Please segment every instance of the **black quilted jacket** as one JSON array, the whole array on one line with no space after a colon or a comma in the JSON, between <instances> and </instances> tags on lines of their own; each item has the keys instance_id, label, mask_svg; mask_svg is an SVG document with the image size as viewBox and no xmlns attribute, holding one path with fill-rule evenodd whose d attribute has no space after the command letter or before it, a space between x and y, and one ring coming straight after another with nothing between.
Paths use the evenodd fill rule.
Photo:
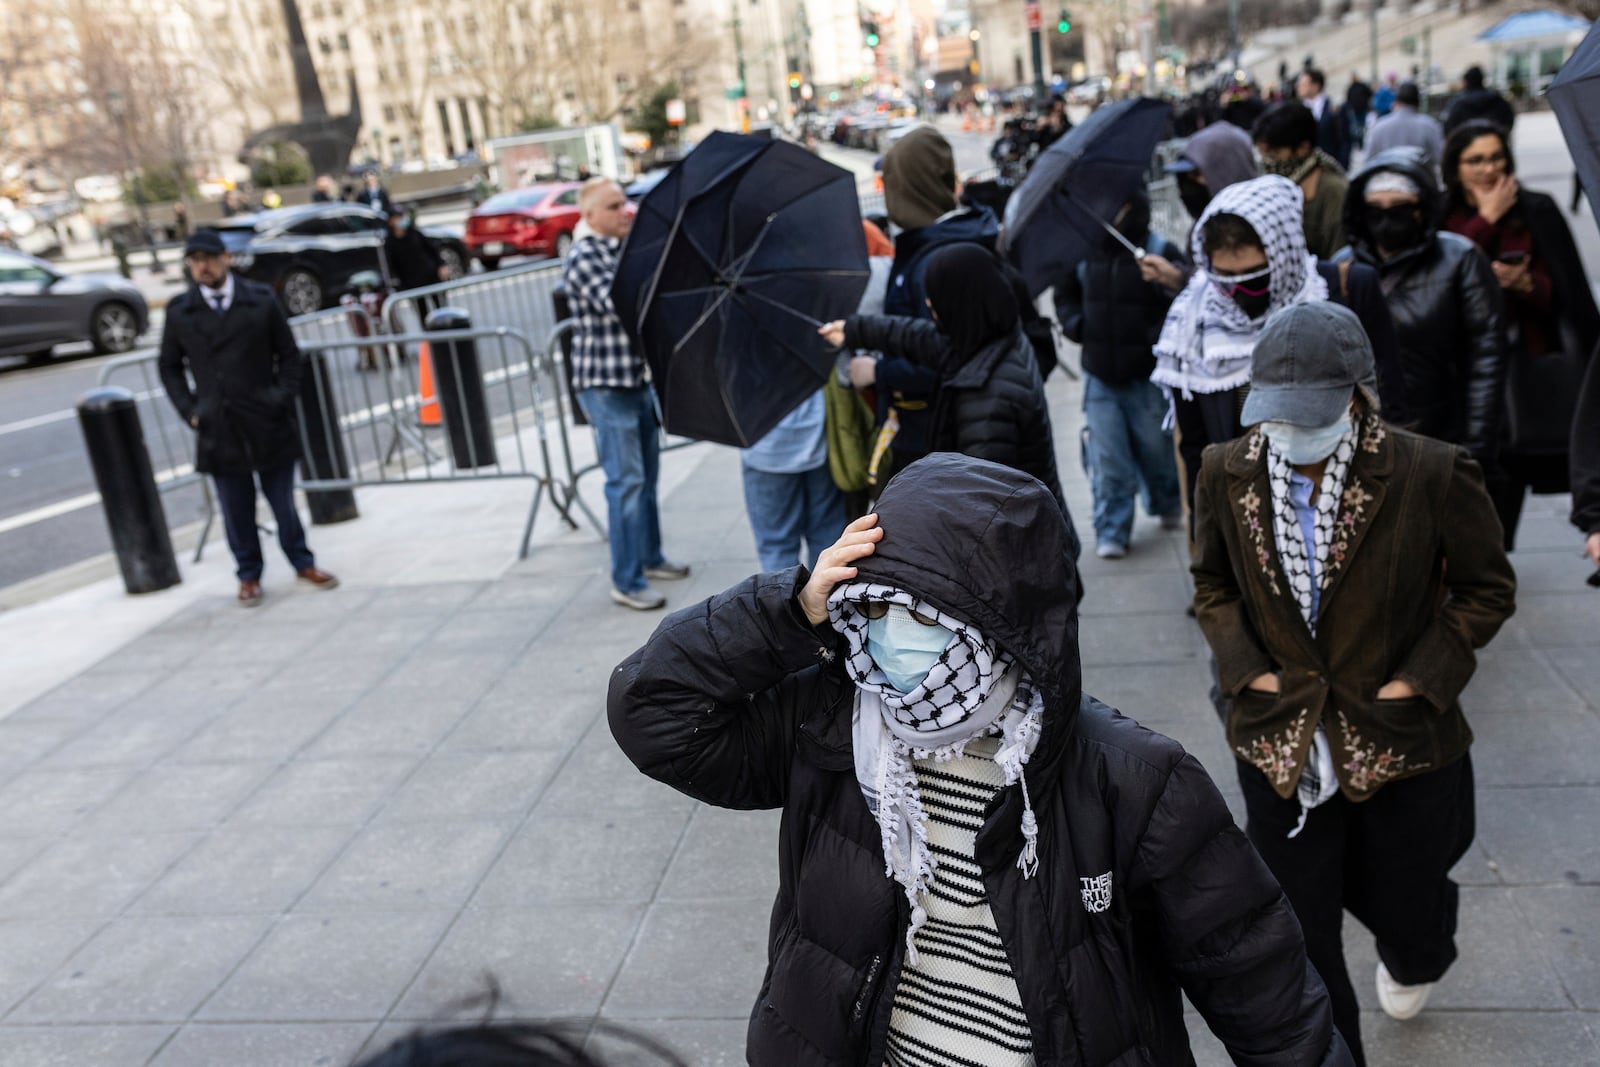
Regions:
<instances>
[{"instance_id":1,"label":"black quilted jacket","mask_svg":"<svg viewBox=\"0 0 1600 1067\"><path fill-rule=\"evenodd\" d=\"M1017 656L1046 699L1045 727L1025 774L1039 826L1039 870L1026 880L1017 868L1023 807L1020 786L1004 787L992 801L975 845L984 885L1021 997L1039 1067L1192 1065L1183 1011L1185 993L1238 1064L1286 1066L1350 1064L1349 1052L1334 1030L1324 985L1306 962L1299 926L1280 889L1237 827L1204 769L1177 744L1081 694L1077 635L1077 575L1061 546L1063 516L1038 482L1001 466L937 453L911 465L893 479L877 505L885 537L859 567L861 578L902 587L974 626ZM747 1057L755 1067L876 1067L881 1064L909 918L904 893L886 874L880 832L856 780L852 751L853 694L831 628L810 626L794 598L808 575L798 568L751 578L709 600L674 613L612 675L608 707L613 736L641 771L705 802L729 808L781 808L778 891L769 928L769 961L748 1029Z\"/></svg>"},{"instance_id":2,"label":"black quilted jacket","mask_svg":"<svg viewBox=\"0 0 1600 1067\"><path fill-rule=\"evenodd\" d=\"M1365 263L1377 269L1400 345L1401 362L1414 429L1425 435L1463 446L1483 464L1494 460L1501 422L1506 364L1502 295L1488 259L1468 238L1437 230L1442 201L1430 166L1411 150L1397 149L1380 153L1351 179L1343 221L1352 244L1334 257ZM1372 242L1364 218L1364 192L1369 179L1380 170L1398 170L1420 186L1427 230L1421 245L1388 259L1379 256Z\"/></svg>"},{"instance_id":3,"label":"black quilted jacket","mask_svg":"<svg viewBox=\"0 0 1600 1067\"><path fill-rule=\"evenodd\" d=\"M880 351L939 371L940 388L935 404L932 450L958 452L1004 465L1031 474L1046 485L1066 513L1066 506L1059 482L1047 402L1035 355L1019 324L1010 337L992 342L964 361L933 321L893 316L856 316L846 321L846 346ZM1071 537L1074 554L1078 551L1075 531Z\"/></svg>"}]
</instances>

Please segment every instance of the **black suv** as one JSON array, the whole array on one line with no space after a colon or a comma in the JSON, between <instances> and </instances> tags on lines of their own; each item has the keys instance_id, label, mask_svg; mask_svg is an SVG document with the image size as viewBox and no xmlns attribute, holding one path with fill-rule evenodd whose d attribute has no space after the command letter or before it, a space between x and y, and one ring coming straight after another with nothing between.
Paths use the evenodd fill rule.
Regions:
<instances>
[{"instance_id":1,"label":"black suv","mask_svg":"<svg viewBox=\"0 0 1600 1067\"><path fill-rule=\"evenodd\" d=\"M277 209L224 219L214 225L233 257L233 269L245 277L271 285L290 317L336 305L340 296L350 290L350 277L364 271L377 271L389 277L382 250L388 227L383 215L358 204L332 201ZM464 274L469 260L461 237L446 227L421 227L423 233L436 242L441 257L453 277Z\"/></svg>"}]
</instances>

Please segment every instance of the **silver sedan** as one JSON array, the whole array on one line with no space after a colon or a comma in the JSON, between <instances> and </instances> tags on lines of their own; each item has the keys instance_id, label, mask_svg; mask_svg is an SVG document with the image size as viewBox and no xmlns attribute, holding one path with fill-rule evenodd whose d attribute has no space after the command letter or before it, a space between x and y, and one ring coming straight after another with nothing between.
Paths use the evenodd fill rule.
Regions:
<instances>
[{"instance_id":1,"label":"silver sedan","mask_svg":"<svg viewBox=\"0 0 1600 1067\"><path fill-rule=\"evenodd\" d=\"M47 359L55 345L86 340L92 343L97 353L119 353L131 349L148 325L149 312L145 299L133 283L115 274L65 274L41 259L0 248L0 355L24 354L35 360Z\"/></svg>"}]
</instances>

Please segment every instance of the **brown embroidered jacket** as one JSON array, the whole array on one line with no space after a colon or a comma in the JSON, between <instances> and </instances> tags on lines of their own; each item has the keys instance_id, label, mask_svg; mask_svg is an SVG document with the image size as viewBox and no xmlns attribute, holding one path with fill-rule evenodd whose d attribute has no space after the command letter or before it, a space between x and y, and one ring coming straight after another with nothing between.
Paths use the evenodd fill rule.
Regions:
<instances>
[{"instance_id":1,"label":"brown embroidered jacket","mask_svg":"<svg viewBox=\"0 0 1600 1067\"><path fill-rule=\"evenodd\" d=\"M1390 427L1366 416L1340 504L1317 616L1317 635L1311 636L1281 569L1274 534L1264 438L1256 428L1235 441L1206 448L1196 496L1196 548L1192 568L1197 618L1217 659L1222 689L1233 698L1226 734L1237 757L1261 769L1281 796L1292 797L1318 724L1325 726L1342 792L1353 801L1365 800L1383 783L1447 765L1464 754L1472 738L1457 699L1476 668L1475 650L1484 646L1514 610L1515 579L1480 469L1463 449ZM1376 691L1395 678L1406 681L1422 695L1404 700L1378 700ZM1248 682L1268 670L1281 672L1281 693L1267 694L1248 689Z\"/></svg>"}]
</instances>

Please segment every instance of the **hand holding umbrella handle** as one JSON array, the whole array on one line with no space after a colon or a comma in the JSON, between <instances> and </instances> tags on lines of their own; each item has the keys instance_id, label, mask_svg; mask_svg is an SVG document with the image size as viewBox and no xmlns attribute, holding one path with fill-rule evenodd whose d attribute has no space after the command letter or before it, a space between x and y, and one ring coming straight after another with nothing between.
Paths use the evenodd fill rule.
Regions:
<instances>
[{"instance_id":1,"label":"hand holding umbrella handle","mask_svg":"<svg viewBox=\"0 0 1600 1067\"><path fill-rule=\"evenodd\" d=\"M845 341L845 320L835 320L827 323L818 323L819 328L817 332L832 346L836 348L843 348Z\"/></svg>"}]
</instances>

